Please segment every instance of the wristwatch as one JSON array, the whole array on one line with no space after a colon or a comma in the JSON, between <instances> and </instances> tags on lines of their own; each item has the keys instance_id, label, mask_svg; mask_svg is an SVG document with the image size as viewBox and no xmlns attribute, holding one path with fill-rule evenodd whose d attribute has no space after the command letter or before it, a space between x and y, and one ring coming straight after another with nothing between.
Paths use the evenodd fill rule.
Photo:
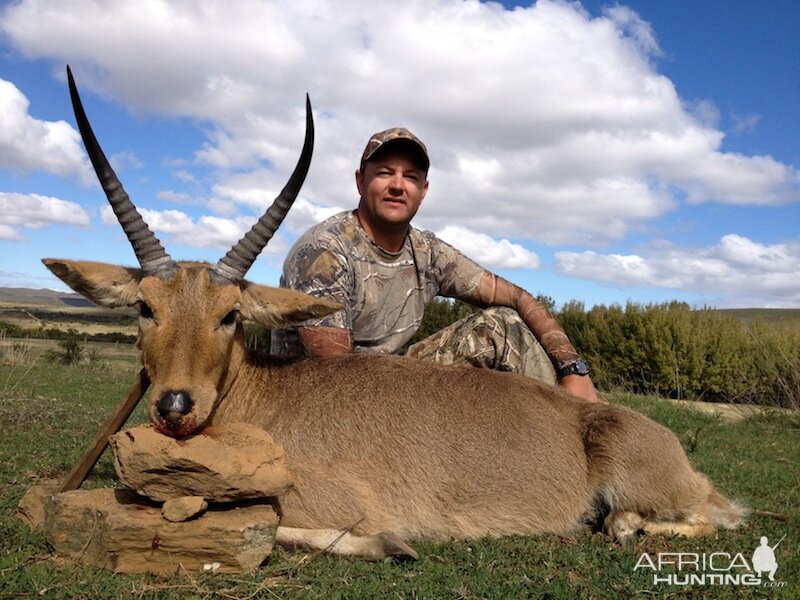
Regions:
<instances>
[{"instance_id":1,"label":"wristwatch","mask_svg":"<svg viewBox=\"0 0 800 600\"><path fill-rule=\"evenodd\" d=\"M557 375L559 379L571 375L587 376L589 373L589 368L587 363L583 359L579 359L557 369Z\"/></svg>"}]
</instances>

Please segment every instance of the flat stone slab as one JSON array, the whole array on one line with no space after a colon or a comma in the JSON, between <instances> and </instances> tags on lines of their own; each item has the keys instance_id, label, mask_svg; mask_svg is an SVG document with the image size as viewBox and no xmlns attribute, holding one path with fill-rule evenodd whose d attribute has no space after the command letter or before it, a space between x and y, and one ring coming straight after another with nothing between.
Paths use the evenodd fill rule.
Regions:
<instances>
[{"instance_id":1,"label":"flat stone slab","mask_svg":"<svg viewBox=\"0 0 800 600\"><path fill-rule=\"evenodd\" d=\"M273 548L278 518L271 505L261 504L223 510L208 509L200 518L185 522L172 523L163 518L160 506L148 502L129 490L104 488L91 490L80 490L56 494L47 501L45 509L45 530L48 541L59 556L82 563L102 567L116 572L170 574L178 572L182 568L190 572L209 570L217 572L244 573L255 570L269 555Z\"/></svg>"},{"instance_id":2,"label":"flat stone slab","mask_svg":"<svg viewBox=\"0 0 800 600\"><path fill-rule=\"evenodd\" d=\"M204 429L202 433L181 439L175 439L161 434L148 425L137 426L119 433L109 438L114 455L114 464L118 477L124 485L154 500L164 501L187 496L200 496L211 502L224 502L262 499L285 494L291 487L291 480L285 465L283 449L263 429L244 423L233 423Z\"/></svg>"},{"instance_id":3,"label":"flat stone slab","mask_svg":"<svg viewBox=\"0 0 800 600\"><path fill-rule=\"evenodd\" d=\"M30 487L23 496L20 501L17 508L17 517L23 521L29 528L30 532L36 532L44 528L45 511L45 506L48 499L58 491L60 484L56 482L50 482L48 484Z\"/></svg>"},{"instance_id":4,"label":"flat stone slab","mask_svg":"<svg viewBox=\"0 0 800 600\"><path fill-rule=\"evenodd\" d=\"M188 496L166 501L162 507L162 516L167 520L173 522L184 522L196 517L205 511L209 505L201 496Z\"/></svg>"}]
</instances>

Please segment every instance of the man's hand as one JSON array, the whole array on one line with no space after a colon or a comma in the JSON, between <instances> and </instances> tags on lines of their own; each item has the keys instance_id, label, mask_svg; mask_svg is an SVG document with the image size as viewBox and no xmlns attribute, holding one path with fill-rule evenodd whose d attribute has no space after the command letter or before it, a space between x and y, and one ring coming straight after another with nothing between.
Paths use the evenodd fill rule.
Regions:
<instances>
[{"instance_id":1,"label":"man's hand","mask_svg":"<svg viewBox=\"0 0 800 600\"><path fill-rule=\"evenodd\" d=\"M300 327L298 330L298 336L307 356L332 356L352 353L354 346L351 330L334 327Z\"/></svg>"},{"instance_id":2,"label":"man's hand","mask_svg":"<svg viewBox=\"0 0 800 600\"><path fill-rule=\"evenodd\" d=\"M563 389L573 395L584 399L590 402L607 402L599 397L592 381L588 376L574 375L569 375L560 379L558 383Z\"/></svg>"}]
</instances>

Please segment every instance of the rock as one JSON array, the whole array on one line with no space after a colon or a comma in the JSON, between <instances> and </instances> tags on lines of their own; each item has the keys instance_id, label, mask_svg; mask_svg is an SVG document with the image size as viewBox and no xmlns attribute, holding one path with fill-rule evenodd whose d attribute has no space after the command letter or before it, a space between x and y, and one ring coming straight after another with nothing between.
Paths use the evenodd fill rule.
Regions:
<instances>
[{"instance_id":1,"label":"rock","mask_svg":"<svg viewBox=\"0 0 800 600\"><path fill-rule=\"evenodd\" d=\"M178 440L161 434L147 425L137 426L110 437L116 472L124 485L152 499L163 501L184 496L201 496L211 503L265 498L284 494L291 488L291 481L285 465L283 449L273 441L270 435L261 429L244 423L235 423L205 429L202 433Z\"/></svg>"},{"instance_id":2,"label":"rock","mask_svg":"<svg viewBox=\"0 0 800 600\"><path fill-rule=\"evenodd\" d=\"M28 489L21 499L17 509L17 515L22 521L26 523L32 533L38 531L44 526L45 512L45 506L47 499L56 493L60 487L58 483L54 482L46 485L34 486Z\"/></svg>"},{"instance_id":3,"label":"rock","mask_svg":"<svg viewBox=\"0 0 800 600\"><path fill-rule=\"evenodd\" d=\"M109 569L116 572L169 574L178 572L181 566L189 572L211 571L241 573L255 570L272 551L278 518L271 506L254 504L222 511L209 510L201 518L182 523L172 523L163 519L160 508L128 490L103 489L79 490L53 495L46 504L45 527L48 540L56 553L64 558Z\"/></svg>"},{"instance_id":4,"label":"rock","mask_svg":"<svg viewBox=\"0 0 800 600\"><path fill-rule=\"evenodd\" d=\"M162 507L162 516L167 520L173 522L184 522L204 512L208 508L208 503L200 496L187 496L166 501Z\"/></svg>"}]
</instances>

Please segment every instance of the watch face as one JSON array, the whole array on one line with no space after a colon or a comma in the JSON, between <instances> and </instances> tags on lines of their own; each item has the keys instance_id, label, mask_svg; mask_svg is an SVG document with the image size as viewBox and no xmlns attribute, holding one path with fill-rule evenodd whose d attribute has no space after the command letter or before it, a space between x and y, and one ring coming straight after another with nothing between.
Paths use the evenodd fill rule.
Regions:
<instances>
[{"instance_id":1,"label":"watch face","mask_svg":"<svg viewBox=\"0 0 800 600\"><path fill-rule=\"evenodd\" d=\"M580 360L573 364L573 372L578 375L588 375L589 369L587 364L584 360Z\"/></svg>"},{"instance_id":2,"label":"watch face","mask_svg":"<svg viewBox=\"0 0 800 600\"><path fill-rule=\"evenodd\" d=\"M589 370L588 365L584 360L580 359L575 362L567 366L560 369L558 373L560 377L564 377L570 375L579 375L584 376L589 374Z\"/></svg>"}]
</instances>

